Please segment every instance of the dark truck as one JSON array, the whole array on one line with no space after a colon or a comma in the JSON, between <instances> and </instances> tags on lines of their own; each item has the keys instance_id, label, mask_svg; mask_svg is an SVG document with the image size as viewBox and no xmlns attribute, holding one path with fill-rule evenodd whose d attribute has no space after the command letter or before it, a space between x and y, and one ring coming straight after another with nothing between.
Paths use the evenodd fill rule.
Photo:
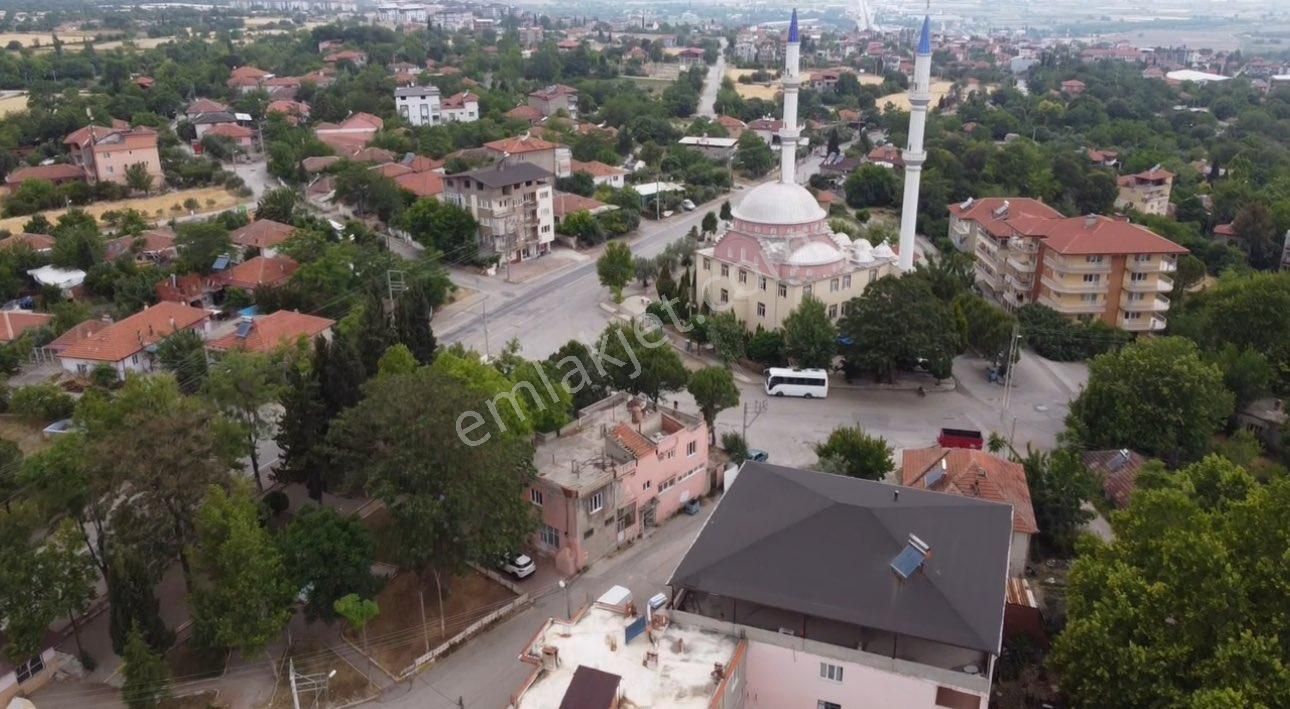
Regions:
<instances>
[{"instance_id":1,"label":"dark truck","mask_svg":"<svg viewBox=\"0 0 1290 709\"><path fill-rule=\"evenodd\" d=\"M984 439L980 430L946 428L942 428L937 439L938 446L949 448L965 448L979 450L984 448Z\"/></svg>"}]
</instances>

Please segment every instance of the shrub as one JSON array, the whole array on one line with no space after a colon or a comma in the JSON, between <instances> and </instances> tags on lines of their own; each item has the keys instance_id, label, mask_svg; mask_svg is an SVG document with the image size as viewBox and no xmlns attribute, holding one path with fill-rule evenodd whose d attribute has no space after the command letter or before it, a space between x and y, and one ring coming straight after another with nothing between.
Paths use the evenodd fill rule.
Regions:
<instances>
[{"instance_id":1,"label":"shrub","mask_svg":"<svg viewBox=\"0 0 1290 709\"><path fill-rule=\"evenodd\" d=\"M36 384L19 388L13 392L10 402L10 411L27 420L39 423L48 423L71 416L75 406L75 400L55 384Z\"/></svg>"},{"instance_id":2,"label":"shrub","mask_svg":"<svg viewBox=\"0 0 1290 709\"><path fill-rule=\"evenodd\" d=\"M743 436L732 431L721 434L721 446L726 452L732 462L738 464L747 459L748 453L748 448L747 443Z\"/></svg>"},{"instance_id":3,"label":"shrub","mask_svg":"<svg viewBox=\"0 0 1290 709\"><path fill-rule=\"evenodd\" d=\"M277 516L289 509L290 501L286 493L280 490L274 490L265 495L264 501L273 516Z\"/></svg>"}]
</instances>

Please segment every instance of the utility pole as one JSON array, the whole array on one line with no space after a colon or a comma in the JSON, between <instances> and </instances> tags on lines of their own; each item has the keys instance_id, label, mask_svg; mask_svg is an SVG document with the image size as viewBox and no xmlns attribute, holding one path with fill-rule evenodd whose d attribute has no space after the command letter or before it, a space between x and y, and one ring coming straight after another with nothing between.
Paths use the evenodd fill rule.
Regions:
<instances>
[{"instance_id":1,"label":"utility pole","mask_svg":"<svg viewBox=\"0 0 1290 709\"><path fill-rule=\"evenodd\" d=\"M1018 324L1014 324L1006 361L1006 371L1004 381L1005 392L1001 414L1001 421L1005 420L1010 404L1011 389L1013 384L1013 373L1014 365L1019 356L1019 346L1021 338ZM1008 438L1009 449L1013 448L1016 424L1016 417L1013 415Z\"/></svg>"},{"instance_id":2,"label":"utility pole","mask_svg":"<svg viewBox=\"0 0 1290 709\"><path fill-rule=\"evenodd\" d=\"M486 354L486 359L491 359L491 351L489 345L488 317L487 310L487 301L490 294L485 294L482 303L481 303L483 319L483 326Z\"/></svg>"},{"instance_id":3,"label":"utility pole","mask_svg":"<svg viewBox=\"0 0 1290 709\"><path fill-rule=\"evenodd\" d=\"M297 674L294 669L294 657L289 662L289 682L292 693L293 709L302 709L300 698L301 693L308 693L313 695L313 701L309 704L310 708L325 705L328 692L330 679L334 677L336 673L334 669L326 673L312 674Z\"/></svg>"},{"instance_id":4,"label":"utility pole","mask_svg":"<svg viewBox=\"0 0 1290 709\"><path fill-rule=\"evenodd\" d=\"M747 429L753 423L768 409L768 401L763 399L755 402L744 402L743 408L742 429L742 435L746 444L747 438ZM751 421L749 417L751 413Z\"/></svg>"}]
</instances>

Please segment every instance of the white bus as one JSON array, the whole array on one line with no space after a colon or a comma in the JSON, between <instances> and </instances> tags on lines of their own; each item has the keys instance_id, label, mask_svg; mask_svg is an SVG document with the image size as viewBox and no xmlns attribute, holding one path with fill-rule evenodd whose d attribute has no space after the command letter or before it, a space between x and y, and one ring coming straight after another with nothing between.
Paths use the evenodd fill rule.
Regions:
<instances>
[{"instance_id":1,"label":"white bus","mask_svg":"<svg viewBox=\"0 0 1290 709\"><path fill-rule=\"evenodd\" d=\"M803 369L775 368L767 368L765 375L765 390L768 395L781 396L797 396L809 398L825 398L828 394L828 373L823 369Z\"/></svg>"}]
</instances>

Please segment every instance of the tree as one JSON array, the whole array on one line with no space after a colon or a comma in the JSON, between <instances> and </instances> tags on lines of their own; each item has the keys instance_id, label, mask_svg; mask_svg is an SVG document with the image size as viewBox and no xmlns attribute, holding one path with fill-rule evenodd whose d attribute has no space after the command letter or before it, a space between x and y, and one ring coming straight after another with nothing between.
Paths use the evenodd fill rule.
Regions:
<instances>
[{"instance_id":1,"label":"tree","mask_svg":"<svg viewBox=\"0 0 1290 709\"><path fill-rule=\"evenodd\" d=\"M783 329L783 351L797 366L805 368L831 368L834 355L837 349L837 330L827 315L823 303L811 296L805 296L796 309L785 318Z\"/></svg>"},{"instance_id":2,"label":"tree","mask_svg":"<svg viewBox=\"0 0 1290 709\"><path fill-rule=\"evenodd\" d=\"M1233 395L1223 387L1222 373L1217 366L1203 362L1194 344L1178 336L1138 341L1118 351L1099 356L1090 363L1088 385L1072 403L1067 419L1067 434L1071 442L1083 449L1130 448L1175 463L1196 460L1207 450L1210 438L1233 411Z\"/></svg>"},{"instance_id":3,"label":"tree","mask_svg":"<svg viewBox=\"0 0 1290 709\"><path fill-rule=\"evenodd\" d=\"M708 339L713 345L717 356L727 367L733 362L744 356L745 350L745 332L743 326L731 310L710 315L705 326Z\"/></svg>"},{"instance_id":4,"label":"tree","mask_svg":"<svg viewBox=\"0 0 1290 709\"><path fill-rule=\"evenodd\" d=\"M40 645L49 625L59 614L59 610L42 591L50 571L30 539L34 531L31 526L15 516L6 515L0 519L0 612L5 619L6 644L3 648L4 656L14 664L21 663L42 650Z\"/></svg>"},{"instance_id":5,"label":"tree","mask_svg":"<svg viewBox=\"0 0 1290 709\"><path fill-rule=\"evenodd\" d=\"M734 159L734 165L751 177L758 178L767 174L774 167L775 155L765 141L753 131L745 131L737 141Z\"/></svg>"},{"instance_id":6,"label":"tree","mask_svg":"<svg viewBox=\"0 0 1290 709\"><path fill-rule=\"evenodd\" d=\"M715 417L721 411L739 404L739 393L730 370L724 367L707 367L691 374L687 389L694 398L703 416L708 428L710 444L716 444Z\"/></svg>"},{"instance_id":7,"label":"tree","mask_svg":"<svg viewBox=\"0 0 1290 709\"><path fill-rule=\"evenodd\" d=\"M0 474L0 497L3 497L3 506L6 513L12 513L11 504L17 497L17 493L21 489L19 479L24 457L21 449L16 442L3 437L0 441L0 471L6 471L7 474Z\"/></svg>"},{"instance_id":8,"label":"tree","mask_svg":"<svg viewBox=\"0 0 1290 709\"><path fill-rule=\"evenodd\" d=\"M181 330L163 339L157 346L157 358L162 367L173 374L181 390L186 394L193 394L201 390L209 373L205 341L195 330Z\"/></svg>"},{"instance_id":9,"label":"tree","mask_svg":"<svg viewBox=\"0 0 1290 709\"><path fill-rule=\"evenodd\" d=\"M896 277L888 275L869 285L863 296L850 301L839 327L840 332L848 341L843 350L849 372L864 371L872 373L877 381L892 382L896 371L913 369L924 361L929 372L939 380L949 377L959 338L952 314L947 305L936 298L928 284L921 279Z\"/></svg>"},{"instance_id":10,"label":"tree","mask_svg":"<svg viewBox=\"0 0 1290 709\"><path fill-rule=\"evenodd\" d=\"M718 227L717 214L709 210L704 216L701 223L701 227L704 234L714 234Z\"/></svg>"},{"instance_id":11,"label":"tree","mask_svg":"<svg viewBox=\"0 0 1290 709\"><path fill-rule=\"evenodd\" d=\"M258 655L291 618L292 604L298 592L286 575L282 553L259 522L258 507L246 485L235 485L231 494L216 486L211 486L195 522L196 540L194 563L202 579L191 595L195 639L201 646L212 649L236 649L249 658Z\"/></svg>"},{"instance_id":12,"label":"tree","mask_svg":"<svg viewBox=\"0 0 1290 709\"><path fill-rule=\"evenodd\" d=\"M146 163L135 163L128 166L125 171L126 184L131 190L147 194L151 191L153 184L153 176L149 173Z\"/></svg>"},{"instance_id":13,"label":"tree","mask_svg":"<svg viewBox=\"0 0 1290 709\"><path fill-rule=\"evenodd\" d=\"M179 267L181 271L208 274L213 270L215 262L220 256L230 254L232 246L227 229L217 221L200 223L188 223L180 225L176 231L176 245L179 255Z\"/></svg>"},{"instance_id":14,"label":"tree","mask_svg":"<svg viewBox=\"0 0 1290 709\"><path fill-rule=\"evenodd\" d=\"M884 438L867 435L861 428L854 426L841 426L834 429L823 443L816 444L814 449L819 461L817 465L822 471L858 478L881 481L895 469L890 448Z\"/></svg>"},{"instance_id":15,"label":"tree","mask_svg":"<svg viewBox=\"0 0 1290 709\"><path fill-rule=\"evenodd\" d=\"M1051 453L1027 448L1027 456L1020 460L1024 468L1039 532L1039 538L1049 550L1064 557L1073 554L1076 540L1084 525L1093 517L1093 513L1083 508L1083 503L1091 499L1098 489L1091 473L1083 464L1078 454L1068 450L1059 450Z\"/></svg>"},{"instance_id":16,"label":"tree","mask_svg":"<svg viewBox=\"0 0 1290 709\"><path fill-rule=\"evenodd\" d=\"M374 550L371 534L359 520L351 516L343 516L330 508L309 505L302 509L290 523L280 539L285 571L294 588L308 589L304 612L309 619L320 618L329 621L335 618L336 605L342 597L351 594L367 595L375 592L378 583L371 573Z\"/></svg>"},{"instance_id":17,"label":"tree","mask_svg":"<svg viewBox=\"0 0 1290 709\"><path fill-rule=\"evenodd\" d=\"M610 289L615 303L622 303L622 290L632 278L634 274L634 263L630 248L627 244L619 242L612 242L606 246L605 250L597 262L597 271L601 285Z\"/></svg>"},{"instance_id":18,"label":"tree","mask_svg":"<svg viewBox=\"0 0 1290 709\"><path fill-rule=\"evenodd\" d=\"M418 363L425 365L433 361L437 347L437 342L431 326L433 307L426 291L421 285L412 285L398 297L395 303L393 317L394 336L398 343L405 345Z\"/></svg>"},{"instance_id":19,"label":"tree","mask_svg":"<svg viewBox=\"0 0 1290 709\"><path fill-rule=\"evenodd\" d=\"M83 545L73 522L64 519L42 549L40 555L45 574L37 590L47 597L51 607L67 617L72 627L79 655L84 659L87 655L82 644L78 619L87 609L90 603L95 597L96 571L90 558L82 553Z\"/></svg>"},{"instance_id":20,"label":"tree","mask_svg":"<svg viewBox=\"0 0 1290 709\"><path fill-rule=\"evenodd\" d=\"M672 276L670 266L660 258L656 263L658 274L655 285L656 291L660 299L669 301L676 297L677 285Z\"/></svg>"},{"instance_id":21,"label":"tree","mask_svg":"<svg viewBox=\"0 0 1290 709\"><path fill-rule=\"evenodd\" d=\"M749 452L748 446L746 441L742 435L734 431L730 431L722 434L721 439L721 446L726 452L731 462L737 465L742 463L748 458Z\"/></svg>"},{"instance_id":22,"label":"tree","mask_svg":"<svg viewBox=\"0 0 1290 709\"><path fill-rule=\"evenodd\" d=\"M1008 348L1016 322L1014 317L975 294L964 293L953 299L952 306L964 345L986 358L997 358Z\"/></svg>"},{"instance_id":23,"label":"tree","mask_svg":"<svg viewBox=\"0 0 1290 709\"><path fill-rule=\"evenodd\" d=\"M204 387L206 396L222 411L241 426L245 442L245 451L250 461L257 489L263 490L259 460L259 442L273 431L273 425L268 406L278 401L284 385L282 370L268 356L253 352L232 351L228 353L213 366Z\"/></svg>"},{"instance_id":24,"label":"tree","mask_svg":"<svg viewBox=\"0 0 1290 709\"><path fill-rule=\"evenodd\" d=\"M1290 684L1282 642L1290 627L1284 612L1284 573L1270 559L1281 559L1290 536L1290 481L1280 477L1265 485L1258 484L1245 470L1214 455L1169 475L1142 475L1128 510L1112 516L1113 543L1086 536L1068 578L1066 627L1056 639L1049 659L1060 678L1063 694L1076 706L1272 707L1290 705Z\"/></svg>"},{"instance_id":25,"label":"tree","mask_svg":"<svg viewBox=\"0 0 1290 709\"><path fill-rule=\"evenodd\" d=\"M161 652L151 647L137 626L129 630L123 650L123 662L122 671L124 678L122 686L122 700L129 709L153 709L160 706L170 695L170 672Z\"/></svg>"},{"instance_id":26,"label":"tree","mask_svg":"<svg viewBox=\"0 0 1290 709\"><path fill-rule=\"evenodd\" d=\"M1275 373L1266 356L1251 348L1242 349L1229 342L1219 350L1206 356L1206 360L1218 366L1222 373L1224 386L1234 394L1234 410L1239 411L1269 392L1275 379Z\"/></svg>"},{"instance_id":27,"label":"tree","mask_svg":"<svg viewBox=\"0 0 1290 709\"><path fill-rule=\"evenodd\" d=\"M556 432L569 423L572 417L573 403L572 394L566 389L553 385L558 379L557 373L544 362L523 361L511 372L510 379L515 385L511 388L520 394L532 420L533 430L540 432Z\"/></svg>"},{"instance_id":28,"label":"tree","mask_svg":"<svg viewBox=\"0 0 1290 709\"><path fill-rule=\"evenodd\" d=\"M658 262L654 259L643 257L636 257L634 260L634 272L635 276L640 282L642 287L648 287L650 279L655 277L659 271Z\"/></svg>"},{"instance_id":29,"label":"tree","mask_svg":"<svg viewBox=\"0 0 1290 709\"><path fill-rule=\"evenodd\" d=\"M110 564L108 579L109 619L109 632L113 649L118 655L124 655L129 634L133 630L140 632L149 646L160 652L167 650L174 641L174 634L166 625L160 614L160 604L155 594L155 586L160 580L160 574L149 568L145 560L137 552L124 550L115 554Z\"/></svg>"},{"instance_id":30,"label":"tree","mask_svg":"<svg viewBox=\"0 0 1290 709\"><path fill-rule=\"evenodd\" d=\"M369 651L365 626L379 614L379 605L373 600L364 598L357 594L351 593L335 600L334 605L335 613L345 618L352 627L360 631L364 647L364 653L367 657L369 666L368 677L370 683L370 676L372 672L372 659Z\"/></svg>"},{"instance_id":31,"label":"tree","mask_svg":"<svg viewBox=\"0 0 1290 709\"><path fill-rule=\"evenodd\" d=\"M571 340L546 359L561 387L571 393L573 409L578 410L601 400L607 395L610 382L608 373L601 371L591 350L584 344L576 340Z\"/></svg>"},{"instance_id":32,"label":"tree","mask_svg":"<svg viewBox=\"0 0 1290 709\"><path fill-rule=\"evenodd\" d=\"M729 201L727 200L722 203L720 210L720 219L727 221L732 220L732 210Z\"/></svg>"},{"instance_id":33,"label":"tree","mask_svg":"<svg viewBox=\"0 0 1290 709\"><path fill-rule=\"evenodd\" d=\"M683 389L688 381L688 373L680 357L667 341L667 336L659 331L652 340L649 334L635 325L614 323L605 329L598 342L597 353L602 361L608 364L607 373L614 387L637 394L644 394L657 404L663 393Z\"/></svg>"},{"instance_id":34,"label":"tree","mask_svg":"<svg viewBox=\"0 0 1290 709\"><path fill-rule=\"evenodd\" d=\"M415 240L427 247L433 247L442 253L449 263L475 263L478 257L478 224L470 212L456 205L433 199L423 198L401 213L399 223Z\"/></svg>"},{"instance_id":35,"label":"tree","mask_svg":"<svg viewBox=\"0 0 1290 709\"><path fill-rule=\"evenodd\" d=\"M767 330L759 328L750 338L746 349L748 357L754 361L766 366L777 366L784 362L784 336L781 330Z\"/></svg>"},{"instance_id":36,"label":"tree","mask_svg":"<svg viewBox=\"0 0 1290 709\"><path fill-rule=\"evenodd\" d=\"M380 377L368 384L366 397L334 421L326 441L341 470L347 471L347 484L385 502L401 542L397 549L401 565L418 573L432 572L441 595L444 581L463 570L467 562L487 563L519 548L532 532L536 520L524 491L534 478L533 449L527 433L502 424L498 409L515 405L470 388L452 373L453 362L467 359L444 352L433 365L407 375Z\"/></svg>"},{"instance_id":37,"label":"tree","mask_svg":"<svg viewBox=\"0 0 1290 709\"><path fill-rule=\"evenodd\" d=\"M276 443L282 451L278 474L280 478L305 482L311 498L321 500L323 484L320 464L314 447L324 439L328 425L327 406L322 396L317 367L302 363L288 367L281 400L283 411L277 424Z\"/></svg>"},{"instance_id":38,"label":"tree","mask_svg":"<svg viewBox=\"0 0 1290 709\"><path fill-rule=\"evenodd\" d=\"M389 347L379 360L377 367L377 376L388 376L396 374L409 374L416 370L418 363L407 346L400 343Z\"/></svg>"},{"instance_id":39,"label":"tree","mask_svg":"<svg viewBox=\"0 0 1290 709\"><path fill-rule=\"evenodd\" d=\"M353 337L340 332L329 344L320 338L316 341L315 364L319 371L320 393L326 406L327 418L332 418L343 410L356 404L362 397L362 385L366 378L367 371Z\"/></svg>"},{"instance_id":40,"label":"tree","mask_svg":"<svg viewBox=\"0 0 1290 709\"><path fill-rule=\"evenodd\" d=\"M49 258L53 264L61 267L88 270L102 261L106 246L96 227L89 225L67 228L56 228L55 242Z\"/></svg>"},{"instance_id":41,"label":"tree","mask_svg":"<svg viewBox=\"0 0 1290 709\"><path fill-rule=\"evenodd\" d=\"M267 191L257 204L255 216L256 220L267 219L286 224L291 224L299 197L294 189L287 187L283 187Z\"/></svg>"},{"instance_id":42,"label":"tree","mask_svg":"<svg viewBox=\"0 0 1290 709\"><path fill-rule=\"evenodd\" d=\"M844 184L847 205L853 208L884 207L895 204L899 190L899 181L893 170L871 163L865 163L848 176Z\"/></svg>"},{"instance_id":43,"label":"tree","mask_svg":"<svg viewBox=\"0 0 1290 709\"><path fill-rule=\"evenodd\" d=\"M1277 267L1281 250L1277 243L1276 226L1272 220L1270 211L1263 203L1255 202L1245 206L1236 215L1232 223L1232 229L1248 253L1250 265L1256 269L1264 270Z\"/></svg>"}]
</instances>

